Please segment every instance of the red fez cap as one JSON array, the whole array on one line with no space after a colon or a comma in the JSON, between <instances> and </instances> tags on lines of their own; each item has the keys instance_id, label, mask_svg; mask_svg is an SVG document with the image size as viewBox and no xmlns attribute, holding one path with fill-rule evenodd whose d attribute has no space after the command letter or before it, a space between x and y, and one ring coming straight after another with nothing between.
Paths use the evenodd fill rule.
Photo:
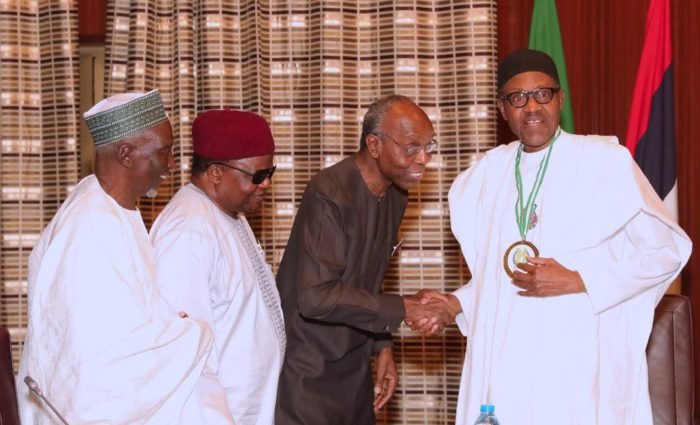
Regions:
<instances>
[{"instance_id":1,"label":"red fez cap","mask_svg":"<svg viewBox=\"0 0 700 425\"><path fill-rule=\"evenodd\" d=\"M196 155L210 160L222 160L241 159L266 155L274 152L275 147L270 128L264 118L256 114L250 112L231 110L227 108L223 110L210 110L202 113L194 120L192 128L193 150Z\"/></svg>"}]
</instances>

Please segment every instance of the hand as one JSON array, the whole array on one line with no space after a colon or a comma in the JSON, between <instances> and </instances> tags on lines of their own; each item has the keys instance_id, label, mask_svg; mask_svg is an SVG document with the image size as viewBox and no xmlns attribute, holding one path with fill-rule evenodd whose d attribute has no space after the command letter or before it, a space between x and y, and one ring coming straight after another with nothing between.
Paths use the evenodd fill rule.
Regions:
<instances>
[{"instance_id":1,"label":"hand","mask_svg":"<svg viewBox=\"0 0 700 425\"><path fill-rule=\"evenodd\" d=\"M393 351L391 347L385 347L379 351L376 361L376 372L377 374L374 389L374 404L373 402L374 411L376 412L383 408L395 392L398 380L398 376L393 356Z\"/></svg>"},{"instance_id":2,"label":"hand","mask_svg":"<svg viewBox=\"0 0 700 425\"><path fill-rule=\"evenodd\" d=\"M416 295L420 297L421 304L426 304L432 299L439 299L447 303L457 315L463 311L459 299L455 296L451 294L444 294L434 290L422 289Z\"/></svg>"},{"instance_id":3,"label":"hand","mask_svg":"<svg viewBox=\"0 0 700 425\"><path fill-rule=\"evenodd\" d=\"M552 258L527 257L527 263L522 263L518 264L513 276L512 283L524 290L518 292L519 295L530 297L547 297L586 292L585 285L580 275L577 271L569 270Z\"/></svg>"},{"instance_id":4,"label":"hand","mask_svg":"<svg viewBox=\"0 0 700 425\"><path fill-rule=\"evenodd\" d=\"M406 311L406 316L405 321L413 330L421 333L426 336L430 336L440 331L453 322L455 317L458 312L451 307L446 296L433 291L422 290L418 294L403 297Z\"/></svg>"}]
</instances>

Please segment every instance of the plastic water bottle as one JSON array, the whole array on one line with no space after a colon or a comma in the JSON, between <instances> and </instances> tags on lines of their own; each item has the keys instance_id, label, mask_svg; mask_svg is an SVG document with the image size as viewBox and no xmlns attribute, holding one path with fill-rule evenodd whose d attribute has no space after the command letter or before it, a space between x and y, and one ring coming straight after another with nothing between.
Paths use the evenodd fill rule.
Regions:
<instances>
[{"instance_id":1,"label":"plastic water bottle","mask_svg":"<svg viewBox=\"0 0 700 425\"><path fill-rule=\"evenodd\" d=\"M481 412L474 425L499 425L498 420L494 413L495 411L495 405L481 405L480 412Z\"/></svg>"}]
</instances>

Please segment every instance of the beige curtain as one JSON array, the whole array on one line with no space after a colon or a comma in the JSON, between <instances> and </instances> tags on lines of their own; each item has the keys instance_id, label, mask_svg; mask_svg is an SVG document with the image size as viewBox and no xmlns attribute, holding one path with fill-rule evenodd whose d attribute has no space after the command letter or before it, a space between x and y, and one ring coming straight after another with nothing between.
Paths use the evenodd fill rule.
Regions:
<instances>
[{"instance_id":1,"label":"beige curtain","mask_svg":"<svg viewBox=\"0 0 700 425\"><path fill-rule=\"evenodd\" d=\"M106 61L106 94L161 88L176 135L175 156L180 168L154 201L144 200L140 206L149 225L176 190L188 181L191 151L191 122L200 111L226 106L258 112L270 121L277 144L276 161L278 168L263 212L251 220L275 270L282 256L298 203L308 179L322 168L357 150L363 113L371 101L386 94L399 93L413 97L428 113L434 124L440 146L419 189L413 191L402 228L403 248L386 277L385 290L397 293L412 293L424 287L451 291L467 280L469 276L450 230L446 195L454 178L496 142L495 124L496 0L305 1L301 0L114 0L109 4ZM379 418L379 423L404 424L453 424L465 341L454 326L441 336L425 339L404 326L396 336L396 353L401 378L396 398Z\"/></svg>"},{"instance_id":2,"label":"beige curtain","mask_svg":"<svg viewBox=\"0 0 700 425\"><path fill-rule=\"evenodd\" d=\"M0 189L0 224L1 228L0 277L0 323L9 328L13 342L13 358L17 366L20 356L20 346L24 339L26 322L26 286L28 257L43 228L51 218L62 201L79 179L78 97L78 27L77 3L72 0L0 0Z\"/></svg>"}]
</instances>

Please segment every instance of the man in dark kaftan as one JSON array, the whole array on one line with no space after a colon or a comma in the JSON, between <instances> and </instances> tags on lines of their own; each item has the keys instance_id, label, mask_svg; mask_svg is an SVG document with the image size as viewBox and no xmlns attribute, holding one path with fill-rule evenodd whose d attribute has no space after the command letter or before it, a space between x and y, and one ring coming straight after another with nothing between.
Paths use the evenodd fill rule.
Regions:
<instances>
[{"instance_id":1,"label":"man in dark kaftan","mask_svg":"<svg viewBox=\"0 0 700 425\"><path fill-rule=\"evenodd\" d=\"M390 332L395 331L404 319L415 329L429 334L441 328L455 314L444 304L436 299L423 306L415 296L403 296L381 293L385 270L400 244L397 234L408 200L407 190L418 184L424 174L426 165L437 146L432 125L426 114L411 100L402 96L388 96L371 105L364 119L360 147L357 153L322 171L311 180L305 191L277 277L287 331L287 353L280 378L275 425L302 424L362 425L375 423L375 412L383 407L394 393L397 381ZM373 385L371 357L376 355L377 377Z\"/></svg>"}]
</instances>

